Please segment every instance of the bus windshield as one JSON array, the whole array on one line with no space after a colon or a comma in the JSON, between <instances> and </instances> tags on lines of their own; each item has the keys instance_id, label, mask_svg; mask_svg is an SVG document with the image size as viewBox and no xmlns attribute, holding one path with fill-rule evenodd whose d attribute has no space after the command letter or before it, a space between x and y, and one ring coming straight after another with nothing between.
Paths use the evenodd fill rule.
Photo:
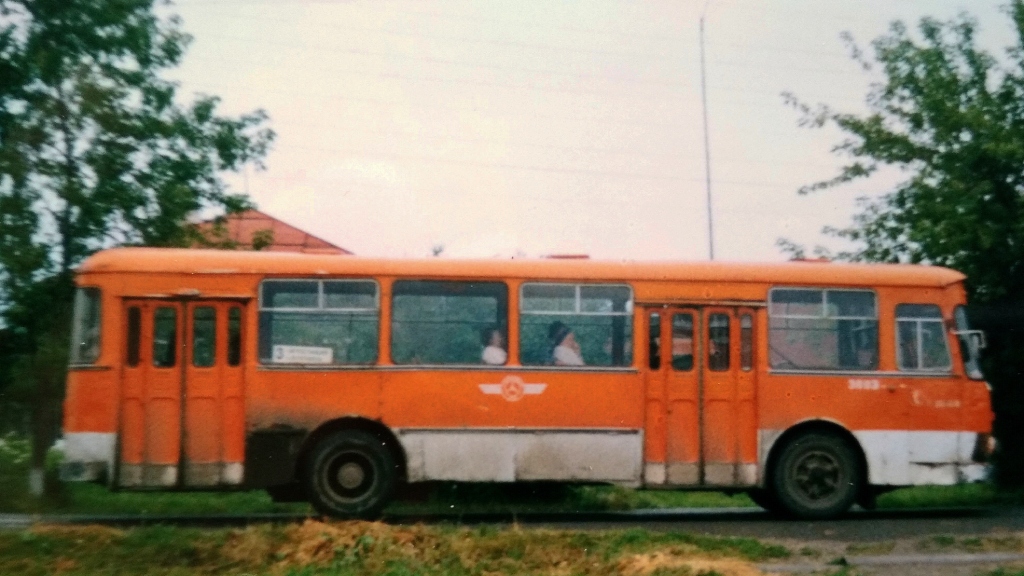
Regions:
<instances>
[{"instance_id":1,"label":"bus windshield","mask_svg":"<svg viewBox=\"0 0 1024 576\"><path fill-rule=\"evenodd\" d=\"M956 332L960 346L961 356L963 360L966 374L971 379L980 380L984 378L979 364L980 351L983 346L984 339L981 330L970 330L965 307L959 305L955 310Z\"/></svg>"},{"instance_id":2,"label":"bus windshield","mask_svg":"<svg viewBox=\"0 0 1024 576\"><path fill-rule=\"evenodd\" d=\"M99 356L100 348L100 291L96 288L79 288L75 294L70 355L70 365L86 365L95 363Z\"/></svg>"}]
</instances>

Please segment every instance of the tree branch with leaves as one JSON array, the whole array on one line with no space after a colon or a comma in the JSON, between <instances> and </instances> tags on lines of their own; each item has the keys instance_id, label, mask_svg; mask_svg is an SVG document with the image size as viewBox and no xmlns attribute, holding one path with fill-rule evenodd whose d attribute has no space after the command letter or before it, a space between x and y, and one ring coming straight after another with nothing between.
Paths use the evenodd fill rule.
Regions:
<instances>
[{"instance_id":1,"label":"tree branch with leaves","mask_svg":"<svg viewBox=\"0 0 1024 576\"><path fill-rule=\"evenodd\" d=\"M260 169L274 137L261 110L235 117L219 115L217 97L202 94L191 103L182 103L177 84L161 75L180 64L190 40L177 17L160 17L155 0L0 0L0 316L7 328L26 334L31 348L22 359L31 368L30 355L41 349L54 362L56 342L66 338L75 266L94 251L117 245L185 245L190 240L189 218L201 212L237 212L250 207L249 198L231 191L221 176L251 163ZM18 372L22 379L37 375L35 404L52 404L62 388L63 374L28 369Z\"/></svg>"},{"instance_id":2,"label":"tree branch with leaves","mask_svg":"<svg viewBox=\"0 0 1024 576\"><path fill-rule=\"evenodd\" d=\"M800 113L800 124L808 127L835 126L845 135L831 150L847 160L836 176L801 188L799 194L821 193L873 175L883 168L896 168L905 176L894 188L875 198L859 198L858 212L848 226L824 228L825 235L847 241L854 249L833 256L854 261L921 263L945 266L965 272L970 302L992 306L1020 306L1024 299L1024 0L1014 0L1004 9L1016 29L1016 42L997 56L977 47L977 22L965 13L947 22L924 17L913 31L900 21L892 24L887 33L871 43L873 60L846 35L852 55L867 71L880 73L867 96L868 114L843 113L825 105L810 105L787 93L785 101ZM991 338L987 373L995 388L994 402L1003 424L1024 415L1024 396L1020 384L1024 368L1024 340L1019 331L1007 330ZM1024 426L1000 426L997 418L997 431L1005 445L1024 445ZM1018 483L1024 481L1024 453L1003 460L1016 470L1002 470ZM804 248L782 238L778 246L792 254L803 254Z\"/></svg>"}]
</instances>

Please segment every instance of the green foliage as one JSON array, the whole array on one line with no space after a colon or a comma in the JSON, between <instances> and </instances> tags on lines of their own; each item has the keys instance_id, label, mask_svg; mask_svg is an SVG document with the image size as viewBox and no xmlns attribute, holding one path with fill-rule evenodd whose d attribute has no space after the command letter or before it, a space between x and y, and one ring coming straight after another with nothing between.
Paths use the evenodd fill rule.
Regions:
<instances>
[{"instance_id":1,"label":"green foliage","mask_svg":"<svg viewBox=\"0 0 1024 576\"><path fill-rule=\"evenodd\" d=\"M40 279L63 275L94 250L116 244L177 245L187 241L186 217L203 208L219 208L234 212L249 206L245 197L230 193L218 175L225 170L236 170L249 161L258 165L273 138L262 110L233 119L217 115L218 98L203 95L187 107L177 103L176 83L160 78L160 73L179 64L189 41L177 18L161 19L154 11L154 0L72 0L68 1L0 0L0 50L4 64L0 71L0 117L0 292L9 305L18 305Z\"/></svg>"},{"instance_id":2,"label":"green foliage","mask_svg":"<svg viewBox=\"0 0 1024 576\"><path fill-rule=\"evenodd\" d=\"M262 110L232 118L218 115L218 98L206 95L182 105L174 82L161 78L161 73L180 64L189 40L176 17L158 17L155 0L0 0L0 323L25 341L23 346L10 354L30 355L54 342L66 342L73 268L94 251L116 245L186 245L196 232L185 220L200 211L238 211L250 206L246 197L230 192L219 175L251 163L259 166L273 138ZM64 366L57 351L47 351L44 358L26 359L20 375L0 374L0 387L17 381L35 392L34 404L49 410L59 401L61 374L39 373L45 366ZM37 423L35 432L42 435L48 426Z\"/></svg>"},{"instance_id":3,"label":"green foliage","mask_svg":"<svg viewBox=\"0 0 1024 576\"><path fill-rule=\"evenodd\" d=\"M32 450L29 440L23 436L9 433L0 437L0 513L26 513L55 511L66 507L69 503L63 490L51 490L42 498L31 497L27 492L27 480ZM61 455L54 453L49 456L46 482L51 487L58 487L56 466Z\"/></svg>"},{"instance_id":4,"label":"green foliage","mask_svg":"<svg viewBox=\"0 0 1024 576\"><path fill-rule=\"evenodd\" d=\"M272 229L262 229L254 232L252 238L252 249L255 251L261 251L273 245L274 241L274 233Z\"/></svg>"},{"instance_id":5,"label":"green foliage","mask_svg":"<svg viewBox=\"0 0 1024 576\"><path fill-rule=\"evenodd\" d=\"M977 22L966 13L948 22L924 17L915 32L902 22L893 22L887 34L873 41L874 61L869 61L855 45L852 52L865 69L882 72L867 98L870 112L864 115L839 112L825 105L810 106L787 94L785 99L802 113L803 126L837 126L846 136L832 150L848 160L836 177L804 187L800 193L829 189L871 176L883 168L896 168L906 177L891 190L877 198L860 198L860 211L847 228L826 227L825 234L852 242L854 249L834 255L839 259L879 262L925 263L950 267L966 273L970 302L999 309L1016 308L1024 293L1024 29L1024 0L1011 0L1006 10L1016 30L1016 44L998 56L976 47ZM1024 332L1011 329L992 335L985 372L994 387L994 404L999 415L994 428L1004 447L997 478L1005 484L1024 484L1024 391L1018 382L1024 371ZM805 249L782 239L779 247L798 256Z\"/></svg>"},{"instance_id":6,"label":"green foliage","mask_svg":"<svg viewBox=\"0 0 1024 576\"><path fill-rule=\"evenodd\" d=\"M0 94L0 210L4 223L0 242L7 249L0 254L5 292L16 299L18 292L45 276L64 273L96 249L114 244L178 245L187 241L185 219L199 209L214 207L235 211L249 206L246 198L230 193L219 177L220 171L237 169L247 162L259 163L274 135L263 126L266 116L260 111L234 118L217 116L218 98L203 95L187 107L177 104L175 83L160 78L160 73L179 64L189 40L176 18L161 19L153 12L154 0L114 1L74 0L70 1L2 0L0 6L6 23L0 31L0 44L16 82Z\"/></svg>"},{"instance_id":7,"label":"green foliage","mask_svg":"<svg viewBox=\"0 0 1024 576\"><path fill-rule=\"evenodd\" d=\"M882 262L924 262L951 267L967 273L973 297L990 302L1024 287L1024 203L1020 194L1024 181L1024 79L1024 58L1019 45L1009 50L1002 61L975 46L976 22L967 14L947 23L924 17L919 24L917 37L901 22L892 23L888 34L873 41L876 64L857 56L867 69L879 64L883 77L866 98L872 112L864 116L838 112L826 106L810 107L789 95L786 99L803 113L802 123L813 126L831 124L841 129L847 137L833 149L850 160L837 177L803 187L802 193L831 188L873 175L884 166L899 167L908 177L879 199L864 199L852 227L826 229L826 233L853 241L858 248L838 256L849 259ZM1014 0L1009 9L1024 43L1024 2Z\"/></svg>"}]
</instances>

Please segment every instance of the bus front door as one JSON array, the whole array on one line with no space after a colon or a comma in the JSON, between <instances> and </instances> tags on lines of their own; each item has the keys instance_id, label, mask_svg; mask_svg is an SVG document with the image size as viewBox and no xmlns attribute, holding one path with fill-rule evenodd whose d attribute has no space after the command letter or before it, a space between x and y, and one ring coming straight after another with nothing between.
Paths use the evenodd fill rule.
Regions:
<instances>
[{"instance_id":1,"label":"bus front door","mask_svg":"<svg viewBox=\"0 0 1024 576\"><path fill-rule=\"evenodd\" d=\"M189 301L185 306L187 325L183 390L184 429L182 435L184 486L236 485L243 482L244 440L244 390L241 358L243 322L243 303L228 301L201 301Z\"/></svg>"},{"instance_id":2,"label":"bus front door","mask_svg":"<svg viewBox=\"0 0 1024 576\"><path fill-rule=\"evenodd\" d=\"M241 355L244 303L228 301L179 301L148 299L131 299L124 302L125 337L122 388L118 485L125 487L209 486L242 483L244 443L244 409Z\"/></svg>"},{"instance_id":3,"label":"bus front door","mask_svg":"<svg viewBox=\"0 0 1024 576\"><path fill-rule=\"evenodd\" d=\"M710 307L702 310L701 410L701 440L703 468L702 484L708 486L753 486L757 480L757 449L756 396L754 362L754 324L756 316L752 308Z\"/></svg>"},{"instance_id":4,"label":"bus front door","mask_svg":"<svg viewBox=\"0 0 1024 576\"><path fill-rule=\"evenodd\" d=\"M650 356L647 383L648 461L645 470L645 483L685 486L747 486L756 483L756 434L754 351L754 324L756 315L752 309L727 307L685 308L662 307L648 310Z\"/></svg>"}]
</instances>

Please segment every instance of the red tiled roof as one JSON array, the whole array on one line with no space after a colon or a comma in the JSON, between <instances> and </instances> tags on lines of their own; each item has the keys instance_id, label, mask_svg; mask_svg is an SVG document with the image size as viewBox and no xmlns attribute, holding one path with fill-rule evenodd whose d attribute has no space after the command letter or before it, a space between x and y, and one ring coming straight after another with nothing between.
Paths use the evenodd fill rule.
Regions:
<instances>
[{"instance_id":1,"label":"red tiled roof","mask_svg":"<svg viewBox=\"0 0 1024 576\"><path fill-rule=\"evenodd\" d=\"M223 221L224 236L216 235L210 241L227 240L238 244L238 249L252 249L254 239L258 233L269 230L272 236L271 244L261 249L265 251L294 252L313 254L351 254L353 253L257 210L248 210L243 212L226 216ZM212 220L199 224L200 231L210 237L209 232L216 226Z\"/></svg>"}]
</instances>

